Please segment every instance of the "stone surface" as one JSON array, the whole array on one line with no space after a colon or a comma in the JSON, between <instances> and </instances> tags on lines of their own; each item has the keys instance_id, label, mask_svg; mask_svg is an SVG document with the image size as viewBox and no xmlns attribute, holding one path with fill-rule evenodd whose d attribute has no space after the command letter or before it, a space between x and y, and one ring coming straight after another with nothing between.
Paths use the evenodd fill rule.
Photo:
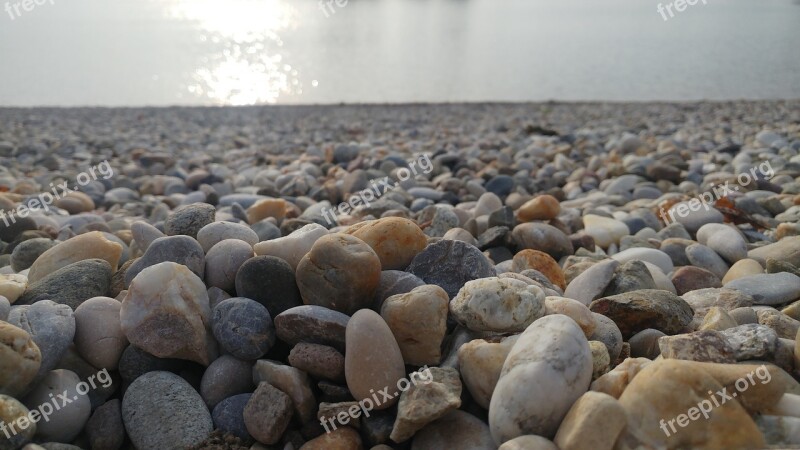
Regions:
<instances>
[{"instance_id":1,"label":"stone surface","mask_svg":"<svg viewBox=\"0 0 800 450\"><path fill-rule=\"evenodd\" d=\"M16 399L7 395L0 394L0 419L7 429L11 426L15 427L8 430L8 436L4 433L0 435L0 449L5 450L16 450L32 440L36 432L37 428L36 423L29 420L20 421L21 418L28 416L29 412L28 408Z\"/></svg>"},{"instance_id":2,"label":"stone surface","mask_svg":"<svg viewBox=\"0 0 800 450\"><path fill-rule=\"evenodd\" d=\"M24 294L17 300L17 304L30 304L42 300L50 300L70 306L74 310L84 301L94 297L106 295L110 286L112 274L111 266L106 261L98 259L89 259L76 262L55 271L44 277L35 283L30 284Z\"/></svg>"},{"instance_id":3,"label":"stone surface","mask_svg":"<svg viewBox=\"0 0 800 450\"><path fill-rule=\"evenodd\" d=\"M72 343L76 330L76 322L74 314L70 306L58 304L48 300L43 300L31 305L18 306L12 309L8 318L9 323L27 332L38 348L41 354L41 364L36 378L39 379L45 376L50 370L54 369Z\"/></svg>"},{"instance_id":4,"label":"stone surface","mask_svg":"<svg viewBox=\"0 0 800 450\"><path fill-rule=\"evenodd\" d=\"M429 245L421 252L416 255L406 270L422 279L425 283L439 286L445 290L450 298L454 297L467 282L496 275L493 265L476 247L459 241L443 240Z\"/></svg>"},{"instance_id":5,"label":"stone surface","mask_svg":"<svg viewBox=\"0 0 800 450\"><path fill-rule=\"evenodd\" d=\"M201 246L204 252L207 252L217 243L227 239L236 239L248 243L251 247L259 242L258 234L250 228L244 225L237 223L220 221L222 222L214 222L207 225L200 229L197 235L197 241Z\"/></svg>"},{"instance_id":6,"label":"stone surface","mask_svg":"<svg viewBox=\"0 0 800 450\"><path fill-rule=\"evenodd\" d=\"M633 247L612 255L612 259L619 261L621 263L625 263L631 261L645 261L654 264L666 274L673 270L673 263L668 254L656 249Z\"/></svg>"},{"instance_id":7,"label":"stone surface","mask_svg":"<svg viewBox=\"0 0 800 450\"><path fill-rule=\"evenodd\" d=\"M522 205L517 211L517 217L519 221L526 222L537 220L547 220L556 218L560 211L560 205L557 199L550 195L545 194L533 198Z\"/></svg>"},{"instance_id":8,"label":"stone surface","mask_svg":"<svg viewBox=\"0 0 800 450\"><path fill-rule=\"evenodd\" d=\"M237 272L243 264L254 256L251 244L235 239L226 239L214 245L208 252L206 256L205 279L207 287L215 287L230 292L235 292L235 283Z\"/></svg>"},{"instance_id":9,"label":"stone surface","mask_svg":"<svg viewBox=\"0 0 800 450\"><path fill-rule=\"evenodd\" d=\"M678 295L682 295L688 292L700 289L723 287L721 281L714 273L698 267L688 266L683 266L674 271L671 280L676 289Z\"/></svg>"},{"instance_id":10,"label":"stone surface","mask_svg":"<svg viewBox=\"0 0 800 450\"><path fill-rule=\"evenodd\" d=\"M197 445L209 436L213 429L213 423L209 412L199 394L183 379L172 373L158 371L147 373L136 379L127 389L122 401L122 415L125 428L135 448L159 449L172 448L180 448Z\"/></svg>"},{"instance_id":11,"label":"stone surface","mask_svg":"<svg viewBox=\"0 0 800 450\"><path fill-rule=\"evenodd\" d=\"M482 407L488 410L491 397L499 379L507 356L520 335L514 335L497 341L490 341L482 339L476 339L468 342L458 348L458 362L460 373L465 386L469 391L475 401Z\"/></svg>"},{"instance_id":12,"label":"stone surface","mask_svg":"<svg viewBox=\"0 0 800 450\"><path fill-rule=\"evenodd\" d=\"M595 263L576 277L569 283L564 292L565 297L574 299L586 305L590 304L592 300L602 297L603 293L612 279L617 268L620 264L617 260L610 259Z\"/></svg>"},{"instance_id":13,"label":"stone surface","mask_svg":"<svg viewBox=\"0 0 800 450\"><path fill-rule=\"evenodd\" d=\"M313 419L317 406L313 392L311 391L310 382L306 373L294 367L270 360L258 360L253 368L253 380L259 387L261 382L265 382L281 391L290 397L296 417L302 424Z\"/></svg>"},{"instance_id":14,"label":"stone surface","mask_svg":"<svg viewBox=\"0 0 800 450\"><path fill-rule=\"evenodd\" d=\"M519 249L528 249L539 250L547 253L557 260L564 256L571 255L573 251L572 241L559 229L547 224L541 223L523 223L513 228L511 238Z\"/></svg>"},{"instance_id":15,"label":"stone surface","mask_svg":"<svg viewBox=\"0 0 800 450\"><path fill-rule=\"evenodd\" d=\"M590 350L592 355L592 361L593 365L592 370L592 380L596 379L608 372L611 362L608 349L603 342L597 341L589 341Z\"/></svg>"},{"instance_id":16,"label":"stone surface","mask_svg":"<svg viewBox=\"0 0 800 450\"><path fill-rule=\"evenodd\" d=\"M391 330L401 351L406 364L415 366L432 365L438 365L441 359L441 345L447 330L447 324L449 300L447 294L441 287L434 285L425 285L417 288L408 293L391 296L383 303L380 314Z\"/></svg>"},{"instance_id":17,"label":"stone surface","mask_svg":"<svg viewBox=\"0 0 800 450\"><path fill-rule=\"evenodd\" d=\"M544 291L534 285L528 285L522 281L506 278L491 277L467 282L450 303L450 310L456 320L471 330L476 331L511 332L520 332L545 313Z\"/></svg>"},{"instance_id":18,"label":"stone surface","mask_svg":"<svg viewBox=\"0 0 800 450\"><path fill-rule=\"evenodd\" d=\"M18 396L24 392L37 374L41 365L42 356L38 347L28 333L24 330L6 322L0 320L0 394L12 396Z\"/></svg>"},{"instance_id":19,"label":"stone surface","mask_svg":"<svg viewBox=\"0 0 800 450\"><path fill-rule=\"evenodd\" d=\"M129 342L158 357L186 359L206 365L210 362L209 355L209 344L211 316L206 289L202 281L186 267L172 262L164 262L144 269L133 281L122 303L120 314L121 327Z\"/></svg>"},{"instance_id":20,"label":"stone surface","mask_svg":"<svg viewBox=\"0 0 800 450\"><path fill-rule=\"evenodd\" d=\"M288 357L288 362L294 367L307 373L315 378L322 379L326 379L337 382L345 382L345 362L343 354L331 347L323 345L310 343L305 343L301 342L293 347Z\"/></svg>"},{"instance_id":21,"label":"stone surface","mask_svg":"<svg viewBox=\"0 0 800 450\"><path fill-rule=\"evenodd\" d=\"M359 309L369 307L380 282L381 264L377 254L363 241L350 235L338 233L320 237L309 252L297 266L296 279L304 304L322 306L348 314L352 314Z\"/></svg>"},{"instance_id":22,"label":"stone surface","mask_svg":"<svg viewBox=\"0 0 800 450\"><path fill-rule=\"evenodd\" d=\"M489 428L486 423L472 415L461 410L454 410L437 420L429 424L415 434L411 448L413 450L431 450L450 449L477 450L496 450Z\"/></svg>"},{"instance_id":23,"label":"stone surface","mask_svg":"<svg viewBox=\"0 0 800 450\"><path fill-rule=\"evenodd\" d=\"M212 409L212 420L215 428L225 433L229 433L243 440L248 441L253 439L248 432L244 420L244 409L253 395L249 393L242 393L225 398L221 401Z\"/></svg>"},{"instance_id":24,"label":"stone surface","mask_svg":"<svg viewBox=\"0 0 800 450\"><path fill-rule=\"evenodd\" d=\"M256 255L265 255L278 257L286 261L295 270L303 257L310 251L312 247L319 238L327 234L327 229L318 224L308 224L286 236L275 239L260 242L254 246Z\"/></svg>"},{"instance_id":25,"label":"stone surface","mask_svg":"<svg viewBox=\"0 0 800 450\"><path fill-rule=\"evenodd\" d=\"M561 423L553 440L560 450L582 450L613 449L619 435L627 425L626 412L615 398L603 393L589 391L582 395L572 406Z\"/></svg>"},{"instance_id":26,"label":"stone surface","mask_svg":"<svg viewBox=\"0 0 800 450\"><path fill-rule=\"evenodd\" d=\"M319 306L305 305L289 309L277 316L274 321L278 338L291 345L303 342L315 343L330 346L343 352L345 347L346 328L351 317L339 312Z\"/></svg>"},{"instance_id":27,"label":"stone surface","mask_svg":"<svg viewBox=\"0 0 800 450\"><path fill-rule=\"evenodd\" d=\"M29 268L39 256L57 244L57 242L47 238L35 238L24 241L15 247L11 255L10 266L16 273Z\"/></svg>"},{"instance_id":28,"label":"stone surface","mask_svg":"<svg viewBox=\"0 0 800 450\"><path fill-rule=\"evenodd\" d=\"M326 433L305 443L299 450L355 450L364 448L362 445L362 440L357 431L349 427L343 427L335 430L330 433Z\"/></svg>"},{"instance_id":29,"label":"stone surface","mask_svg":"<svg viewBox=\"0 0 800 450\"><path fill-rule=\"evenodd\" d=\"M795 236L782 239L778 242L753 249L748 251L748 257L757 261L765 267L767 258L772 258L780 261L787 262L795 266L800 266L800 236Z\"/></svg>"},{"instance_id":30,"label":"stone surface","mask_svg":"<svg viewBox=\"0 0 800 450\"><path fill-rule=\"evenodd\" d=\"M302 300L295 278L294 269L283 259L273 256L256 256L245 261L239 268L235 277L235 290L237 295L257 301L266 307L271 317L275 317L288 309L302 305Z\"/></svg>"},{"instance_id":31,"label":"stone surface","mask_svg":"<svg viewBox=\"0 0 800 450\"><path fill-rule=\"evenodd\" d=\"M609 317L616 323L624 337L629 337L639 331L649 328L657 329L667 334L676 334L682 332L691 322L693 315L693 311L689 304L679 297L666 291L654 290L639 290L595 300L589 307L592 311Z\"/></svg>"},{"instance_id":32,"label":"stone surface","mask_svg":"<svg viewBox=\"0 0 800 450\"><path fill-rule=\"evenodd\" d=\"M211 363L203 374L200 384L200 393L206 405L211 411L222 400L235 395L254 391L254 386L252 374L253 362L240 360L230 355L222 355Z\"/></svg>"},{"instance_id":33,"label":"stone surface","mask_svg":"<svg viewBox=\"0 0 800 450\"><path fill-rule=\"evenodd\" d=\"M215 306L211 314L211 327L214 335L221 348L235 357L244 360L255 360L266 354L276 341L276 333L270 316L266 308L256 301L241 297L237 297L224 300Z\"/></svg>"},{"instance_id":34,"label":"stone surface","mask_svg":"<svg viewBox=\"0 0 800 450\"><path fill-rule=\"evenodd\" d=\"M374 250L381 262L382 270L404 270L411 262L416 255L424 249L427 244L427 238L417 224L408 219L397 217L386 217L375 221L363 222L349 228L345 232L363 241Z\"/></svg>"},{"instance_id":35,"label":"stone surface","mask_svg":"<svg viewBox=\"0 0 800 450\"><path fill-rule=\"evenodd\" d=\"M76 262L93 259L101 259L107 262L111 267L112 272L116 271L123 249L122 245L107 239L103 233L95 231L76 236L49 249L39 256L29 269L28 278L29 283L33 284L51 275L58 270Z\"/></svg>"},{"instance_id":36,"label":"stone surface","mask_svg":"<svg viewBox=\"0 0 800 450\"><path fill-rule=\"evenodd\" d=\"M562 314L572 318L580 327L587 337L591 336L595 331L597 324L592 312L583 304L576 300L560 297L549 296L545 298L545 315Z\"/></svg>"},{"instance_id":37,"label":"stone surface","mask_svg":"<svg viewBox=\"0 0 800 450\"><path fill-rule=\"evenodd\" d=\"M401 443L409 439L419 430L429 423L460 407L461 403L460 399L462 387L458 372L454 369L433 367L419 373L424 373L424 378L412 380L409 388L401 393L398 405L397 415L390 438L393 442Z\"/></svg>"},{"instance_id":38,"label":"stone surface","mask_svg":"<svg viewBox=\"0 0 800 450\"><path fill-rule=\"evenodd\" d=\"M90 445L93 450L116 450L122 448L126 437L126 433L122 417L121 408L121 403L119 399L112 399L100 406L93 412L86 425L86 432Z\"/></svg>"},{"instance_id":39,"label":"stone surface","mask_svg":"<svg viewBox=\"0 0 800 450\"><path fill-rule=\"evenodd\" d=\"M596 244L601 247L605 248L613 244L618 244L620 239L625 236L631 234L625 223L609 218L591 214L583 215L584 232L593 238Z\"/></svg>"},{"instance_id":40,"label":"stone surface","mask_svg":"<svg viewBox=\"0 0 800 450\"><path fill-rule=\"evenodd\" d=\"M28 286L28 280L25 275L15 274L0 274L0 295L6 298L10 304L14 304L26 290Z\"/></svg>"},{"instance_id":41,"label":"stone surface","mask_svg":"<svg viewBox=\"0 0 800 450\"><path fill-rule=\"evenodd\" d=\"M265 382L261 382L244 408L243 417L248 433L261 443L270 445L278 442L286 429L291 419L293 411L292 406L292 401L287 394Z\"/></svg>"},{"instance_id":42,"label":"stone surface","mask_svg":"<svg viewBox=\"0 0 800 450\"><path fill-rule=\"evenodd\" d=\"M95 297L84 302L76 309L74 315L76 324L74 341L77 349L81 356L94 366L101 369L116 370L121 356L128 344L128 340L121 328L120 317L121 302L107 297Z\"/></svg>"},{"instance_id":43,"label":"stone surface","mask_svg":"<svg viewBox=\"0 0 800 450\"><path fill-rule=\"evenodd\" d=\"M184 205L177 208L168 215L164 223L164 233L169 236L182 235L186 235L196 239L199 231L205 226L213 222L215 217L216 210L212 205L201 203L193 203L195 204Z\"/></svg>"},{"instance_id":44,"label":"stone surface","mask_svg":"<svg viewBox=\"0 0 800 450\"><path fill-rule=\"evenodd\" d=\"M516 272L521 272L528 269L537 270L543 274L554 284L561 288L562 290L566 288L566 284L563 272L558 264L551 256L546 253L535 250L526 249L519 252L514 256L512 264L512 270Z\"/></svg>"},{"instance_id":45,"label":"stone surface","mask_svg":"<svg viewBox=\"0 0 800 450\"><path fill-rule=\"evenodd\" d=\"M726 288L738 290L752 296L755 304L768 305L776 305L790 302L800 298L800 277L790 273L782 272L773 274L763 274L748 276L731 281L725 285Z\"/></svg>"},{"instance_id":46,"label":"stone surface","mask_svg":"<svg viewBox=\"0 0 800 450\"><path fill-rule=\"evenodd\" d=\"M354 398L358 401L371 397L372 393L388 388L390 393L396 392L398 381L405 377L405 368L401 352L389 327L379 314L367 309L356 312L347 324L346 333L345 373L348 387ZM394 397L374 406L378 410L389 408L397 402L398 398Z\"/></svg>"},{"instance_id":47,"label":"stone surface","mask_svg":"<svg viewBox=\"0 0 800 450\"><path fill-rule=\"evenodd\" d=\"M60 408L55 408L47 420L40 420L37 424L37 438L43 441L70 442L79 435L91 414L91 403L88 397L79 393L76 388L81 381L78 375L71 371L62 369L58 369L49 372L36 386L32 391L25 396L24 402L30 411L44 404L52 401L52 395L62 395ZM70 402L64 405L64 397L69 398Z\"/></svg>"},{"instance_id":48,"label":"stone surface","mask_svg":"<svg viewBox=\"0 0 800 450\"><path fill-rule=\"evenodd\" d=\"M728 363L736 363L735 351L726 336L716 331L706 330L681 335L660 337L658 341L661 356L665 359L676 359L703 362Z\"/></svg>"},{"instance_id":49,"label":"stone surface","mask_svg":"<svg viewBox=\"0 0 800 450\"><path fill-rule=\"evenodd\" d=\"M129 266L125 273L125 288L129 287L132 281L140 272L146 268L160 263L169 261L186 266L190 270L199 277L203 278L205 272L206 260L204 252L199 243L191 237L182 235L180 236L171 236L159 238L155 240L150 244L142 257L138 259Z\"/></svg>"},{"instance_id":50,"label":"stone surface","mask_svg":"<svg viewBox=\"0 0 800 450\"><path fill-rule=\"evenodd\" d=\"M592 312L596 326L595 331L587 339L602 342L606 345L611 360L614 361L620 356L623 346L623 337L620 329L614 321L604 315Z\"/></svg>"},{"instance_id":51,"label":"stone surface","mask_svg":"<svg viewBox=\"0 0 800 450\"><path fill-rule=\"evenodd\" d=\"M737 279L747 277L753 275L764 274L764 269L758 261L748 258L740 260L733 264L722 279L723 285L727 285L730 282Z\"/></svg>"},{"instance_id":52,"label":"stone surface","mask_svg":"<svg viewBox=\"0 0 800 450\"><path fill-rule=\"evenodd\" d=\"M522 435L534 434L546 437L554 436L562 420L572 405L590 386L592 370L592 359L589 345L582 331L572 319L562 315L553 315L543 317L530 325L515 343L504 364L501 375L490 402L489 423L495 443L499 444ZM520 385L530 386L525 391L517 390Z\"/></svg>"}]
</instances>

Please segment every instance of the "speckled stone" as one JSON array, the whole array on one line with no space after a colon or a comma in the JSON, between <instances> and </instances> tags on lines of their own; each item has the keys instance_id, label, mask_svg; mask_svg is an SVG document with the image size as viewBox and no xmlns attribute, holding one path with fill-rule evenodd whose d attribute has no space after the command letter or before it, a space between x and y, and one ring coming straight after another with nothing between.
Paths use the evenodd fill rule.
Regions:
<instances>
[{"instance_id":1,"label":"speckled stone","mask_svg":"<svg viewBox=\"0 0 800 450\"><path fill-rule=\"evenodd\" d=\"M295 273L289 263L282 259L274 256L256 256L244 262L238 269L235 279L235 290L237 295L257 301L266 307L271 317L275 317L288 309L302 305L302 300L295 278Z\"/></svg>"},{"instance_id":2,"label":"speckled stone","mask_svg":"<svg viewBox=\"0 0 800 450\"><path fill-rule=\"evenodd\" d=\"M243 393L231 396L221 401L213 408L212 417L213 423L215 428L220 430L224 433L229 433L244 440L249 440L253 439L248 432L244 420L244 410L253 395L250 393Z\"/></svg>"},{"instance_id":3,"label":"speckled stone","mask_svg":"<svg viewBox=\"0 0 800 450\"><path fill-rule=\"evenodd\" d=\"M469 329L474 331L517 332L523 331L527 326L545 314L545 294L539 287L515 279L491 277L467 282L450 303L450 310L456 320Z\"/></svg>"},{"instance_id":4,"label":"speckled stone","mask_svg":"<svg viewBox=\"0 0 800 450\"><path fill-rule=\"evenodd\" d=\"M382 270L404 270L416 255L424 249L427 244L427 238L417 224L408 219L396 217L388 217L373 221L362 222L349 228L344 232L364 241L374 250L381 262Z\"/></svg>"},{"instance_id":5,"label":"speckled stone","mask_svg":"<svg viewBox=\"0 0 800 450\"><path fill-rule=\"evenodd\" d=\"M406 364L415 366L432 365L438 365L441 359L441 345L447 329L447 323L449 299L446 292L438 286L432 285L426 285L416 288L408 293L391 296L382 304L381 315L391 330L398 344Z\"/></svg>"},{"instance_id":6,"label":"speckled stone","mask_svg":"<svg viewBox=\"0 0 800 450\"><path fill-rule=\"evenodd\" d=\"M34 409L52 400L51 395L57 395L54 393L65 393L66 397L73 401L54 410L47 421L42 420L37 423L37 437L43 441L70 442L81 432L91 413L91 403L88 397L78 393L77 386L81 381L77 374L68 370L58 369L49 372L35 388L25 397L24 402L29 409Z\"/></svg>"},{"instance_id":7,"label":"speckled stone","mask_svg":"<svg viewBox=\"0 0 800 450\"><path fill-rule=\"evenodd\" d=\"M214 245L208 252L206 256L205 279L207 286L219 288L228 292L234 292L236 275L241 266L247 261L255 255L251 245L243 241L235 239L226 239Z\"/></svg>"},{"instance_id":8,"label":"speckled stone","mask_svg":"<svg viewBox=\"0 0 800 450\"><path fill-rule=\"evenodd\" d=\"M109 291L112 274L112 270L108 262L100 259L89 259L76 262L53 272L35 283L30 284L24 294L18 299L17 304L31 304L38 301L49 299L59 303L68 305L74 310L84 301L94 297L105 295Z\"/></svg>"},{"instance_id":9,"label":"speckled stone","mask_svg":"<svg viewBox=\"0 0 800 450\"><path fill-rule=\"evenodd\" d=\"M188 236L179 235L181 236L170 236L156 239L151 243L142 257L138 259L128 267L125 273L125 287L129 287L133 279L144 269L163 262L169 261L186 266L190 270L202 279L204 275L206 262L205 254L199 243L194 239Z\"/></svg>"},{"instance_id":10,"label":"speckled stone","mask_svg":"<svg viewBox=\"0 0 800 450\"><path fill-rule=\"evenodd\" d=\"M215 217L216 209L211 205L203 203L195 203L178 207L168 215L164 223L164 233L169 236L182 235L186 235L196 239L198 232L205 226L213 222Z\"/></svg>"},{"instance_id":11,"label":"speckled stone","mask_svg":"<svg viewBox=\"0 0 800 450\"><path fill-rule=\"evenodd\" d=\"M38 380L43 377L52 369L54 369L72 343L76 329L76 321L73 311L69 306L55 303L48 300L43 300L31 305L16 306L10 312L8 322L13 325L22 329L28 333L41 352L41 363L37 376Z\"/></svg>"},{"instance_id":12,"label":"speckled stone","mask_svg":"<svg viewBox=\"0 0 800 450\"><path fill-rule=\"evenodd\" d=\"M264 306L253 300L240 297L223 300L213 309L211 321L214 337L223 349L235 357L245 360L255 360L267 353L275 342L275 329L268 311Z\"/></svg>"},{"instance_id":13,"label":"speckled stone","mask_svg":"<svg viewBox=\"0 0 800 450\"><path fill-rule=\"evenodd\" d=\"M459 241L443 240L429 245L415 257L406 270L420 278L428 284L432 284L442 287L450 298L454 297L467 281L494 276L496 273L492 264L476 247Z\"/></svg>"}]
</instances>

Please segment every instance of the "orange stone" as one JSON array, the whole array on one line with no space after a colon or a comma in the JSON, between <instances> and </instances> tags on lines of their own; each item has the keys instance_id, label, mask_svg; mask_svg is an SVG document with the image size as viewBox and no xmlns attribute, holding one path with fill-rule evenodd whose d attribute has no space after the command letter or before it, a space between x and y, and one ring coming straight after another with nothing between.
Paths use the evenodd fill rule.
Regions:
<instances>
[{"instance_id":1,"label":"orange stone","mask_svg":"<svg viewBox=\"0 0 800 450\"><path fill-rule=\"evenodd\" d=\"M563 272L557 262L548 254L540 251L529 249L518 252L514 257L512 263L512 270L516 272L520 272L524 270L531 269L537 270L547 277L552 283L558 286L562 289L566 288L565 278Z\"/></svg>"},{"instance_id":2,"label":"orange stone","mask_svg":"<svg viewBox=\"0 0 800 450\"><path fill-rule=\"evenodd\" d=\"M524 203L517 212L517 216L520 221L527 222L535 220L548 220L556 218L560 212L560 204L557 199L550 195L545 194L536 197Z\"/></svg>"}]
</instances>

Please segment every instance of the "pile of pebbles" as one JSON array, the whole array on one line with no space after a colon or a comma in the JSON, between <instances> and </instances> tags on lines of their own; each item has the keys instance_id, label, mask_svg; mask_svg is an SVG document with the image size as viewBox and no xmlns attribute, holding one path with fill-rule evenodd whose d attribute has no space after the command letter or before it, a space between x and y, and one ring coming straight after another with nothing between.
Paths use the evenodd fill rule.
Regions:
<instances>
[{"instance_id":1,"label":"pile of pebbles","mask_svg":"<svg viewBox=\"0 0 800 450\"><path fill-rule=\"evenodd\" d=\"M0 208L7 214L99 162L108 161L114 172L28 215L0 221L0 364L0 449L414 449L491 449L782 448L800 446L800 102L733 102L685 104L554 104L70 110L0 109ZM45 402L104 371L111 381L77 396L44 421L20 420ZM325 213L387 176L394 187L329 222ZM721 389L738 394L697 419L683 420L691 409ZM697 209L691 201L727 182L728 192ZM383 390L392 397L359 414L359 404ZM404 178L402 170L423 157L431 169ZM403 380L424 372L430 377L399 390Z\"/></svg>"}]
</instances>

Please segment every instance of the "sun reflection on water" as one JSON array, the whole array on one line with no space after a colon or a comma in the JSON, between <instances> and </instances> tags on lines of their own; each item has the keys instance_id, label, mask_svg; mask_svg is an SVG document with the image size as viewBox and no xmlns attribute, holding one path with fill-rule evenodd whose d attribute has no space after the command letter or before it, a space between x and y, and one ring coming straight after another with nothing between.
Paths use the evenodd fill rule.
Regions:
<instances>
[{"instance_id":1,"label":"sun reflection on water","mask_svg":"<svg viewBox=\"0 0 800 450\"><path fill-rule=\"evenodd\" d=\"M170 19L186 23L198 31L198 44L207 50L205 57L198 61L198 66L186 83L186 91L211 103L221 105L247 105L276 102L281 95L302 94L302 85L297 76L299 72L286 63L280 31L296 26L297 11L284 0L231 0L224 2L212 0L175 0L169 3L165 12Z\"/></svg>"}]
</instances>

